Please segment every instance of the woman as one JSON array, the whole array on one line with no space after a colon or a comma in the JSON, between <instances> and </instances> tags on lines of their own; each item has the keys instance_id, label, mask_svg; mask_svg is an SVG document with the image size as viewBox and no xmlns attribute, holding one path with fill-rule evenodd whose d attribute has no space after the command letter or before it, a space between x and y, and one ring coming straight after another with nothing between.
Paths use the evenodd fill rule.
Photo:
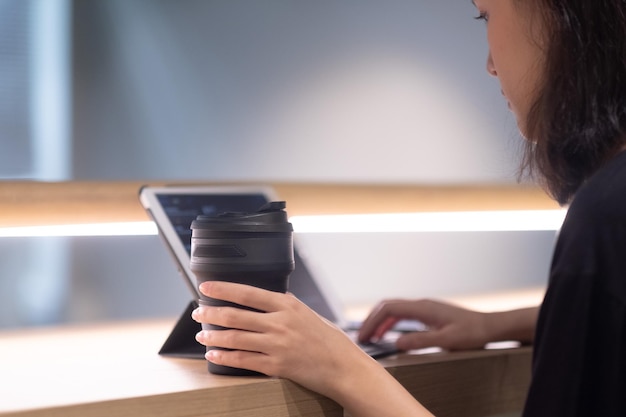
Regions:
<instances>
[{"instance_id":1,"label":"woman","mask_svg":"<svg viewBox=\"0 0 626 417\"><path fill-rule=\"evenodd\" d=\"M528 139L521 172L531 175L561 204L571 204L555 249L547 291L542 307L489 314L470 311L434 301L387 301L380 304L365 321L359 337L364 341L381 337L397 320L411 318L427 323L431 331L405 335L396 342L404 350L436 345L449 349L479 348L489 341L512 339L534 343L533 374L524 412L524 416L626 416L626 251L626 45L626 0L473 0L481 19L486 22L489 48L487 71L500 80L501 88L522 134ZM290 379L337 401L354 416L426 416L431 415L378 364L359 350L344 334L319 317L292 296L234 284L205 283L199 289L208 296L250 306L268 313L202 307L192 313L196 321L246 330L200 332L196 337L201 344L237 349L233 351L209 351L206 359L219 364L245 368Z\"/></svg>"}]
</instances>

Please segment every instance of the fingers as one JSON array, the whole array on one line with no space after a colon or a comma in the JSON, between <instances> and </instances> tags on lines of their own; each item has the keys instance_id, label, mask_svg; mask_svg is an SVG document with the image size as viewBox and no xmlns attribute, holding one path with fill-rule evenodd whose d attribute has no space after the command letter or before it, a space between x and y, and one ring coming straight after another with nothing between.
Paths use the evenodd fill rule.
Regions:
<instances>
[{"instance_id":1,"label":"fingers","mask_svg":"<svg viewBox=\"0 0 626 417\"><path fill-rule=\"evenodd\" d=\"M203 330L196 334L196 340L200 343L206 346L216 347L228 349L263 353L263 346L266 346L263 342L263 334L247 331L230 329L228 330Z\"/></svg>"},{"instance_id":2,"label":"fingers","mask_svg":"<svg viewBox=\"0 0 626 417\"><path fill-rule=\"evenodd\" d=\"M214 281L208 281L201 284L199 287L200 292L206 296L212 298L231 302L267 312L278 311L281 307L281 300L285 296L282 294L242 284Z\"/></svg>"},{"instance_id":3,"label":"fingers","mask_svg":"<svg viewBox=\"0 0 626 417\"><path fill-rule=\"evenodd\" d=\"M251 370L270 376L279 376L294 380L294 378L289 376L287 370L293 370L295 366L281 364L281 361L274 357L266 354L252 351L236 350L226 350L212 349L207 352L205 356L207 360L217 365L221 365L236 368ZM303 380L299 382L303 385L310 380L310 373L306 373L307 377ZM318 387L317 391L321 391Z\"/></svg>"},{"instance_id":4,"label":"fingers","mask_svg":"<svg viewBox=\"0 0 626 417\"><path fill-rule=\"evenodd\" d=\"M205 356L207 360L217 365L221 365L249 370L256 371L269 376L275 376L277 371L270 366L271 362L268 356L262 353L250 351L238 350L227 351L225 350L212 349L207 352Z\"/></svg>"},{"instance_id":5,"label":"fingers","mask_svg":"<svg viewBox=\"0 0 626 417\"><path fill-rule=\"evenodd\" d=\"M207 346L234 350L242 353L223 356L220 355L220 362L212 361L218 364L258 371L267 374L267 370L258 368L258 364L253 366L246 362L255 357L257 361L265 356L270 355L275 348L273 337L274 333L265 333L264 328L271 328L271 325L264 326L266 314L228 307L199 307L192 315L197 321L210 323L217 326L225 327L225 329L213 330L203 330L197 333L195 337L200 344ZM208 352L206 358L211 360ZM243 358L247 358L245 362L241 362Z\"/></svg>"},{"instance_id":6,"label":"fingers","mask_svg":"<svg viewBox=\"0 0 626 417\"><path fill-rule=\"evenodd\" d=\"M407 319L418 320L429 326L436 324L436 317L433 303L429 300L387 300L382 302L374 309L363 323L359 333L359 341L365 342L380 338L400 320Z\"/></svg>"},{"instance_id":7,"label":"fingers","mask_svg":"<svg viewBox=\"0 0 626 417\"><path fill-rule=\"evenodd\" d=\"M382 302L372 310L370 314L362 324L359 330L358 339L361 342L368 342L379 338L395 324L400 319L389 311L390 309L389 304L394 303L394 304L401 301L391 300Z\"/></svg>"},{"instance_id":8,"label":"fingers","mask_svg":"<svg viewBox=\"0 0 626 417\"><path fill-rule=\"evenodd\" d=\"M416 349L420 349L432 347L440 347L444 349L449 349L445 342L445 335L442 335L442 332L435 330L430 330L428 331L414 332L402 335L396 340L396 345L399 350L406 351Z\"/></svg>"},{"instance_id":9,"label":"fingers","mask_svg":"<svg viewBox=\"0 0 626 417\"><path fill-rule=\"evenodd\" d=\"M202 331L196 336L197 340L204 345L220 347L231 349L265 352L279 340L294 336L290 329L302 327L297 324L298 318L302 320L308 317L301 307L302 303L292 296L273 292L245 285L222 282L209 282L200 286L202 293L210 297L253 308L257 311L227 306L209 306L201 305L192 312L192 318L200 323L226 328L228 330Z\"/></svg>"},{"instance_id":10,"label":"fingers","mask_svg":"<svg viewBox=\"0 0 626 417\"><path fill-rule=\"evenodd\" d=\"M227 328L239 329L254 332L262 332L266 330L266 321L261 319L260 315L266 314L233 307L216 307L200 306L192 312L192 318L199 323L206 323Z\"/></svg>"},{"instance_id":11,"label":"fingers","mask_svg":"<svg viewBox=\"0 0 626 417\"><path fill-rule=\"evenodd\" d=\"M371 329L365 328L363 326L359 329L359 333L357 338L360 343L379 342L389 330L391 330L400 319L398 318L390 317L384 319L378 326Z\"/></svg>"}]
</instances>

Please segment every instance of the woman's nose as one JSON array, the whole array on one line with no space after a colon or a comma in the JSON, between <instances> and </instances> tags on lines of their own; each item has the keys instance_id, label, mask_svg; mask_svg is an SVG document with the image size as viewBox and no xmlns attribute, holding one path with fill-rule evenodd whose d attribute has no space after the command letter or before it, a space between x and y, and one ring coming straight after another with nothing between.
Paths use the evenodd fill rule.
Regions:
<instances>
[{"instance_id":1,"label":"woman's nose","mask_svg":"<svg viewBox=\"0 0 626 417\"><path fill-rule=\"evenodd\" d=\"M496 77L497 77L497 72L494 65L491 52L489 52L488 55L487 60L487 64L486 68L488 73L493 76Z\"/></svg>"}]
</instances>

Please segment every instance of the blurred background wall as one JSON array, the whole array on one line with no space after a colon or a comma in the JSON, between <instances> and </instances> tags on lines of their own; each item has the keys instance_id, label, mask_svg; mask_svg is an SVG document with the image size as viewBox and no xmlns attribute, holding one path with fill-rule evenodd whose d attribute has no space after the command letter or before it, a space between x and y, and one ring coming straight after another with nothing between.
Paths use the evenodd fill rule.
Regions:
<instances>
[{"instance_id":1,"label":"blurred background wall","mask_svg":"<svg viewBox=\"0 0 626 417\"><path fill-rule=\"evenodd\" d=\"M487 51L484 25L472 19L476 13L470 1L386 0L322 0L302 2L271 0L0 0L0 178L48 180L175 180L444 184L514 183L519 138L496 81L485 72ZM50 323L175 315L185 307L187 294L157 236L116 238L6 239L0 241L0 327ZM308 253L345 303L371 303L386 295L427 296L544 284L553 232L461 235L374 236L310 236L304 239ZM396 259L399 248L413 247L418 255ZM340 257L329 249L338 245L353 249ZM378 284L382 271L389 276L383 290ZM377 254L363 263L363 251Z\"/></svg>"},{"instance_id":2,"label":"blurred background wall","mask_svg":"<svg viewBox=\"0 0 626 417\"><path fill-rule=\"evenodd\" d=\"M245 1L175 0L75 1L73 9L73 178L160 178L239 179L371 182L509 182L515 173L515 145L517 137L496 81L486 74L485 26L471 18L476 14L470 1L367 0L296 2L280 0Z\"/></svg>"}]
</instances>

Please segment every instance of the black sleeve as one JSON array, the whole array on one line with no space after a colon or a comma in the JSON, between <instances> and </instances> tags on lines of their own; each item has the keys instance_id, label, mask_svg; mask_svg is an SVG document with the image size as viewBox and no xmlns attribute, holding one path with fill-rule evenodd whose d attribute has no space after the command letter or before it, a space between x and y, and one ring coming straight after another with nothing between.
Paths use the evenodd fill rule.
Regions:
<instances>
[{"instance_id":1,"label":"black sleeve","mask_svg":"<svg viewBox=\"0 0 626 417\"><path fill-rule=\"evenodd\" d=\"M621 164L611 171L605 171L604 176L579 193L570 208L559 237L554 255L549 283L538 321L533 362L533 375L524 413L524 417L626 416L626 186L626 163Z\"/></svg>"}]
</instances>

